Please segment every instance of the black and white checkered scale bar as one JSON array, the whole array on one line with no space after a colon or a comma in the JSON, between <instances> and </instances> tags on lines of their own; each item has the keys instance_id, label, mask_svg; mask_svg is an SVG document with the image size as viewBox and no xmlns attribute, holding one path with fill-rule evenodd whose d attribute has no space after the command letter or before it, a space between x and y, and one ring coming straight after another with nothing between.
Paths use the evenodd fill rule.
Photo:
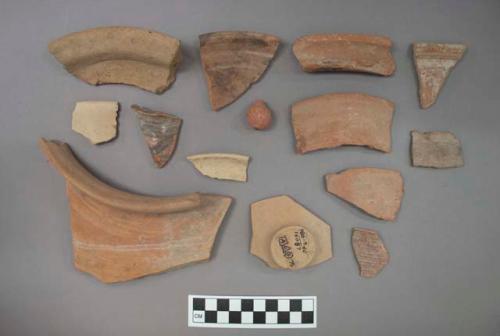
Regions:
<instances>
[{"instance_id":1,"label":"black and white checkered scale bar","mask_svg":"<svg viewBox=\"0 0 500 336\"><path fill-rule=\"evenodd\" d=\"M316 297L312 296L277 297L245 296L217 296L189 295L189 310L188 323L190 327L236 328L316 328Z\"/></svg>"}]
</instances>

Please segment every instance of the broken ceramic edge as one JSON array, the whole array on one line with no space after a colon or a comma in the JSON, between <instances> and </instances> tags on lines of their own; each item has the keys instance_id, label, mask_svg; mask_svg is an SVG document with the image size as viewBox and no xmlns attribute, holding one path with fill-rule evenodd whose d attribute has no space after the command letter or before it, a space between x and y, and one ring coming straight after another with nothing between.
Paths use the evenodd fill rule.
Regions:
<instances>
[{"instance_id":1,"label":"broken ceramic edge","mask_svg":"<svg viewBox=\"0 0 500 336\"><path fill-rule=\"evenodd\" d=\"M199 36L201 61L203 70L207 84L209 98L212 110L217 111L234 102L248 90L250 86L262 77L275 55L280 43L279 37L263 33L244 31L223 31L203 34Z\"/></svg>"},{"instance_id":2,"label":"broken ceramic edge","mask_svg":"<svg viewBox=\"0 0 500 336\"><path fill-rule=\"evenodd\" d=\"M177 67L182 58L179 40L166 34L135 27L112 26L94 28L69 34L53 41L49 45L49 51L59 62L63 64L67 71L91 85L112 84L123 84L135 86L151 92L159 94L167 90L175 80Z\"/></svg>"},{"instance_id":3,"label":"broken ceramic edge","mask_svg":"<svg viewBox=\"0 0 500 336\"><path fill-rule=\"evenodd\" d=\"M360 167L346 169L338 172L325 175L325 182L326 190L330 193L352 205L369 215L378 219L389 221L395 221L399 212L404 192L404 181L400 172L396 170L367 167Z\"/></svg>"},{"instance_id":4,"label":"broken ceramic edge","mask_svg":"<svg viewBox=\"0 0 500 336\"><path fill-rule=\"evenodd\" d=\"M359 34L313 34L300 37L293 42L293 52L304 72L321 72L334 71L361 72L385 76L390 76L396 71L396 65L391 52L392 42L388 37L375 35Z\"/></svg>"},{"instance_id":5,"label":"broken ceramic edge","mask_svg":"<svg viewBox=\"0 0 500 336\"><path fill-rule=\"evenodd\" d=\"M155 197L133 194L116 189L99 180L78 161L67 143L41 138L39 142L40 149L47 159L66 180L70 208L73 239L74 263L77 269L89 273L101 281L107 283L120 282L166 271L190 264L208 260L219 228L232 202L230 197L211 194L195 193L172 197Z\"/></svg>"},{"instance_id":6,"label":"broken ceramic edge","mask_svg":"<svg viewBox=\"0 0 500 336\"><path fill-rule=\"evenodd\" d=\"M260 259L268 266L276 269L297 270L319 264L333 257L332 247L331 230L330 226L299 203L287 195L280 195L255 202L250 205L251 213L252 235L250 253Z\"/></svg>"},{"instance_id":7,"label":"broken ceramic edge","mask_svg":"<svg viewBox=\"0 0 500 336\"><path fill-rule=\"evenodd\" d=\"M291 110L293 132L294 130L296 153L303 154L313 151L344 146L361 146L387 153L391 152L391 135L392 121L395 107L393 102L382 98L361 93L331 93L301 100L293 104Z\"/></svg>"},{"instance_id":8,"label":"broken ceramic edge","mask_svg":"<svg viewBox=\"0 0 500 336\"><path fill-rule=\"evenodd\" d=\"M435 103L443 86L451 71L462 58L468 46L461 44L436 43L426 42L415 42L413 45L413 58L419 85L419 95L420 105L422 109L427 109Z\"/></svg>"},{"instance_id":9,"label":"broken ceramic edge","mask_svg":"<svg viewBox=\"0 0 500 336\"><path fill-rule=\"evenodd\" d=\"M117 119L120 106L118 102L114 101L81 101L76 103L72 115L72 129L86 138L94 145L108 142L114 140L117 135Z\"/></svg>"},{"instance_id":10,"label":"broken ceramic edge","mask_svg":"<svg viewBox=\"0 0 500 336\"><path fill-rule=\"evenodd\" d=\"M242 182L247 182L247 170L250 157L245 155L228 153L204 153L202 154L192 155L187 157L187 158L199 172L208 177L216 179L228 180Z\"/></svg>"},{"instance_id":11,"label":"broken ceramic edge","mask_svg":"<svg viewBox=\"0 0 500 336\"><path fill-rule=\"evenodd\" d=\"M390 256L378 232L374 230L361 228L353 228L351 242L354 254L359 268L360 276L366 278L372 278L378 275L389 262Z\"/></svg>"},{"instance_id":12,"label":"broken ceramic edge","mask_svg":"<svg viewBox=\"0 0 500 336\"><path fill-rule=\"evenodd\" d=\"M441 169L450 168L456 168L464 166L464 163L461 144L459 139L451 132L447 131L443 131L421 132L413 130L411 133L411 164L415 167L420 167Z\"/></svg>"},{"instance_id":13,"label":"broken ceramic edge","mask_svg":"<svg viewBox=\"0 0 500 336\"><path fill-rule=\"evenodd\" d=\"M182 123L182 119L174 115L163 112L151 110L134 104L130 107L136 112L139 121L141 132L142 132L156 167L161 168L170 160L174 153L177 145Z\"/></svg>"}]
</instances>

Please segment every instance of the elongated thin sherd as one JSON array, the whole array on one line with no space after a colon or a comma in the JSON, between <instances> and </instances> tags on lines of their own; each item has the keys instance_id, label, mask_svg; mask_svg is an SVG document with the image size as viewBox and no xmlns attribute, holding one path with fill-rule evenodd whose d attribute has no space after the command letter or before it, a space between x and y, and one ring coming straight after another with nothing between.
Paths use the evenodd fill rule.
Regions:
<instances>
[{"instance_id":1,"label":"elongated thin sherd","mask_svg":"<svg viewBox=\"0 0 500 336\"><path fill-rule=\"evenodd\" d=\"M199 172L208 177L216 179L229 180L243 182L247 182L247 169L250 157L245 155L226 153L204 153L206 154L201 154L189 156L187 158Z\"/></svg>"}]
</instances>

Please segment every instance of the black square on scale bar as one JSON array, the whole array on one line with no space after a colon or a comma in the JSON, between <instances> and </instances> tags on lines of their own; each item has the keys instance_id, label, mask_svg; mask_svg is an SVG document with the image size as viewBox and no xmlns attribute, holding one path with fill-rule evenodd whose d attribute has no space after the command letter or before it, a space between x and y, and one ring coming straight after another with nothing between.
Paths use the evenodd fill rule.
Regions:
<instances>
[{"instance_id":1,"label":"black square on scale bar","mask_svg":"<svg viewBox=\"0 0 500 336\"><path fill-rule=\"evenodd\" d=\"M229 314L229 323L238 324L242 323L241 322L241 312L237 311L230 311Z\"/></svg>"},{"instance_id":2,"label":"black square on scale bar","mask_svg":"<svg viewBox=\"0 0 500 336\"><path fill-rule=\"evenodd\" d=\"M296 300L292 299L291 301L290 299L290 311L301 311L302 309L302 300Z\"/></svg>"},{"instance_id":3,"label":"black square on scale bar","mask_svg":"<svg viewBox=\"0 0 500 336\"><path fill-rule=\"evenodd\" d=\"M218 299L217 302L217 311L229 311L229 299Z\"/></svg>"},{"instance_id":4,"label":"black square on scale bar","mask_svg":"<svg viewBox=\"0 0 500 336\"><path fill-rule=\"evenodd\" d=\"M205 299L203 298L194 298L193 301L193 310L200 311L206 310L205 309Z\"/></svg>"},{"instance_id":5,"label":"black square on scale bar","mask_svg":"<svg viewBox=\"0 0 500 336\"><path fill-rule=\"evenodd\" d=\"M253 305L254 301L251 299L242 299L241 304L241 310L244 311L253 311Z\"/></svg>"},{"instance_id":6,"label":"black square on scale bar","mask_svg":"<svg viewBox=\"0 0 500 336\"><path fill-rule=\"evenodd\" d=\"M290 322L290 313L288 312L278 312L278 324L289 324Z\"/></svg>"},{"instance_id":7,"label":"black square on scale bar","mask_svg":"<svg viewBox=\"0 0 500 336\"><path fill-rule=\"evenodd\" d=\"M267 312L271 312L278 311L278 300L274 299L267 299L266 302L266 310Z\"/></svg>"},{"instance_id":8,"label":"black square on scale bar","mask_svg":"<svg viewBox=\"0 0 500 336\"><path fill-rule=\"evenodd\" d=\"M217 323L217 311L206 311L205 314L205 323Z\"/></svg>"}]
</instances>

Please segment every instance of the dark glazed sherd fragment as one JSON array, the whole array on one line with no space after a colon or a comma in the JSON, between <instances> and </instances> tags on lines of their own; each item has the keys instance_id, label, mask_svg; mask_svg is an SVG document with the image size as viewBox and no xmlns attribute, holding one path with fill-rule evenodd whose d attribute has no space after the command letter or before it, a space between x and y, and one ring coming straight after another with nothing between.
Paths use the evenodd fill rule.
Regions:
<instances>
[{"instance_id":1,"label":"dark glazed sherd fragment","mask_svg":"<svg viewBox=\"0 0 500 336\"><path fill-rule=\"evenodd\" d=\"M219 228L231 203L231 198L219 195L195 193L171 197L151 197L121 191L102 182L92 175L76 158L68 145L62 142L40 139L39 143L41 151L58 172L65 177L70 208L74 263L77 269L89 273L101 281L107 283L125 281L199 262L209 260Z\"/></svg>"},{"instance_id":2,"label":"dark glazed sherd fragment","mask_svg":"<svg viewBox=\"0 0 500 336\"><path fill-rule=\"evenodd\" d=\"M162 93L175 81L176 69L182 58L181 54L180 41L168 35L150 30L133 27L100 27L66 35L54 41L49 44L49 52L55 56L57 60L65 66L66 70L82 80L92 85L109 84L122 84L133 85L154 93Z\"/></svg>"},{"instance_id":3,"label":"dark glazed sherd fragment","mask_svg":"<svg viewBox=\"0 0 500 336\"><path fill-rule=\"evenodd\" d=\"M301 154L321 149L350 145L364 146L385 152L391 152L391 128L394 109L394 104L386 99L359 93L333 93L310 98L295 103L292 107L292 122L296 143L296 151Z\"/></svg>"},{"instance_id":4,"label":"dark glazed sherd fragment","mask_svg":"<svg viewBox=\"0 0 500 336\"><path fill-rule=\"evenodd\" d=\"M466 50L466 46L462 44L422 43L413 43L413 54L419 85L420 107L426 109L433 105L437 99L438 95L451 71L463 56Z\"/></svg>"},{"instance_id":5,"label":"dark glazed sherd fragment","mask_svg":"<svg viewBox=\"0 0 500 336\"><path fill-rule=\"evenodd\" d=\"M140 127L155 163L158 168L162 167L168 162L175 151L182 122L182 119L176 116L162 112L155 111L132 104L132 108L136 111L140 126Z\"/></svg>"},{"instance_id":6,"label":"dark glazed sherd fragment","mask_svg":"<svg viewBox=\"0 0 500 336\"><path fill-rule=\"evenodd\" d=\"M464 163L462 155L462 151L459 139L452 132L441 132L437 131L433 132L425 132L411 131L411 151L412 165L418 167L443 168L463 167Z\"/></svg>"},{"instance_id":7,"label":"dark glazed sherd fragment","mask_svg":"<svg viewBox=\"0 0 500 336\"><path fill-rule=\"evenodd\" d=\"M399 171L375 168L352 168L340 172L325 175L327 191L352 204L369 214L377 218L391 221L395 220L400 207L403 194L403 179Z\"/></svg>"},{"instance_id":8,"label":"dark glazed sherd fragment","mask_svg":"<svg viewBox=\"0 0 500 336\"><path fill-rule=\"evenodd\" d=\"M358 228L354 228L352 232L352 245L355 256L358 263L361 276L367 278L373 278L389 263L389 255L377 231L373 230Z\"/></svg>"},{"instance_id":9,"label":"dark glazed sherd fragment","mask_svg":"<svg viewBox=\"0 0 500 336\"><path fill-rule=\"evenodd\" d=\"M301 37L296 40L293 45L293 51L303 70L307 72L340 71L363 72L385 76L389 76L393 74L396 68L391 52L392 41L386 37L373 35L351 34L315 34Z\"/></svg>"},{"instance_id":10,"label":"dark glazed sherd fragment","mask_svg":"<svg viewBox=\"0 0 500 336\"><path fill-rule=\"evenodd\" d=\"M252 32L216 32L199 35L201 60L207 83L209 97L212 109L216 111L232 103L239 97L255 82L261 77L274 57L280 42L278 38L267 34Z\"/></svg>"}]
</instances>

